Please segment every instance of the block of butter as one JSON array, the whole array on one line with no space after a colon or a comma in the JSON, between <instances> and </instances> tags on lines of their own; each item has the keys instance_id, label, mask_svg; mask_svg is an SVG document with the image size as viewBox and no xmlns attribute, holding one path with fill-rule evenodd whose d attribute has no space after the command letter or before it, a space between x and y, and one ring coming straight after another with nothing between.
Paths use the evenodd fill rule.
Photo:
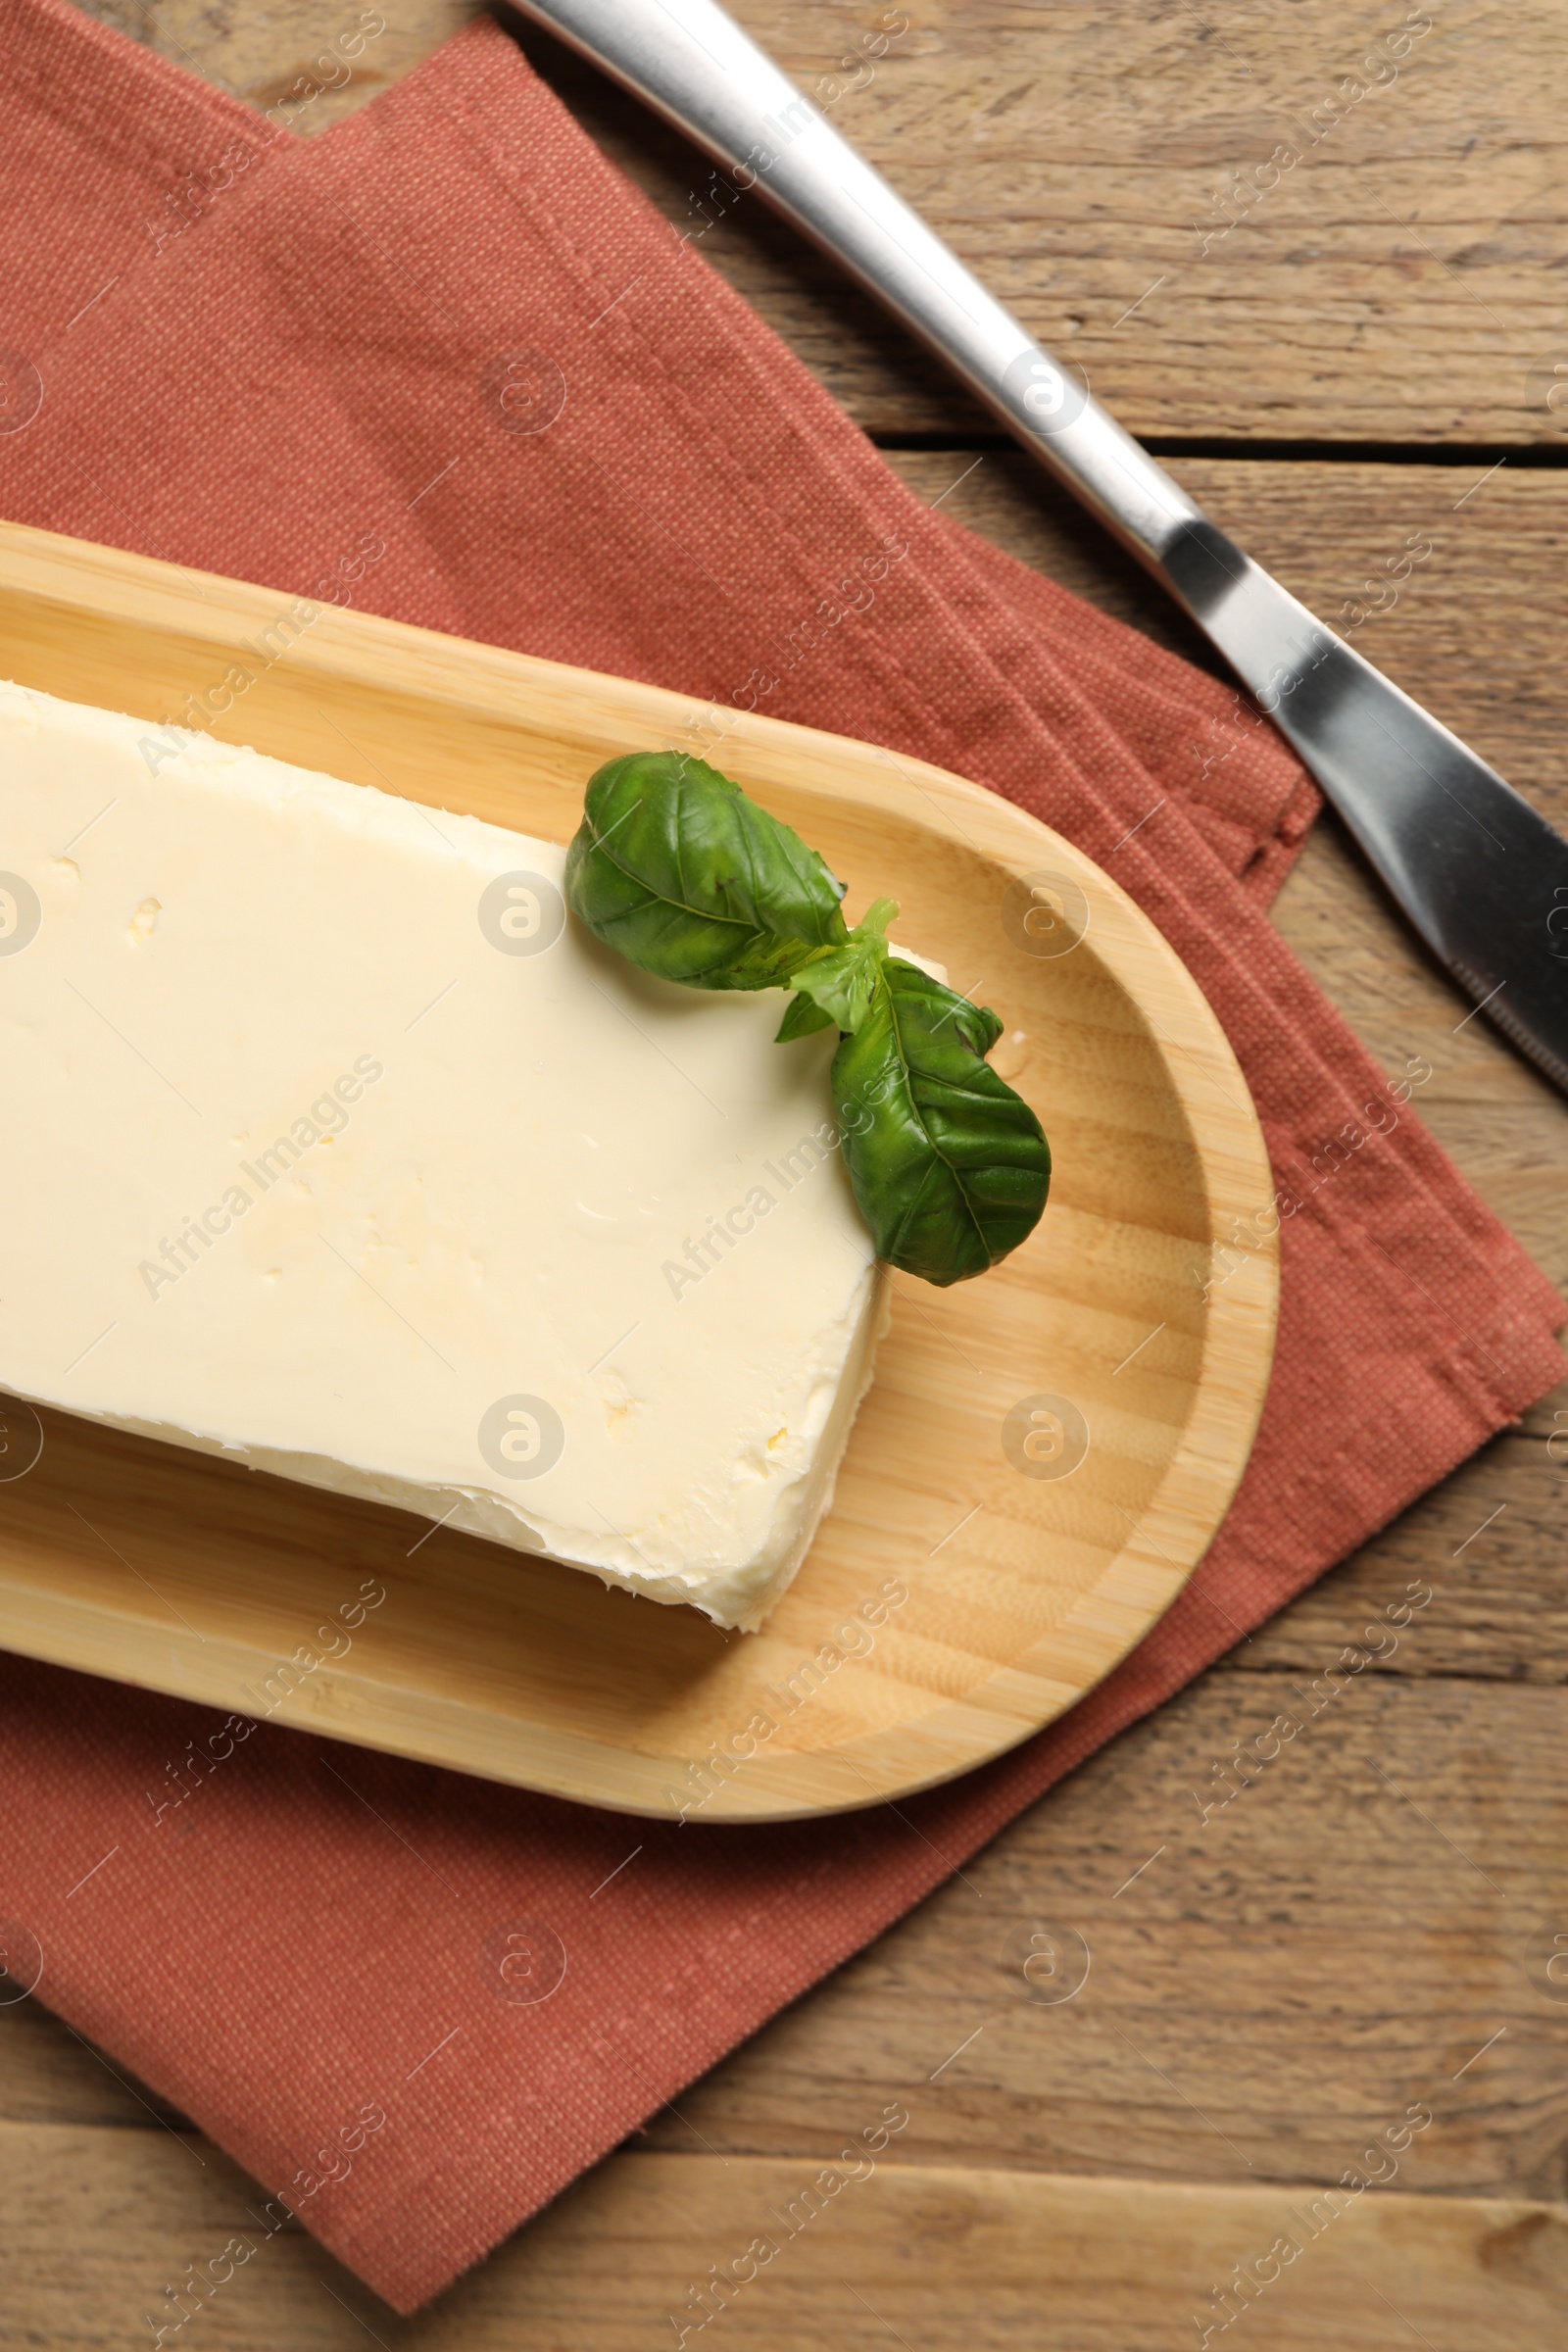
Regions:
<instances>
[{"instance_id":1,"label":"block of butter","mask_svg":"<svg viewBox=\"0 0 1568 2352\"><path fill-rule=\"evenodd\" d=\"M832 1034L773 1047L783 995L706 994L647 978L594 941L564 912L561 848L220 743L0 686L0 1089L12 1143L0 1159L0 1385L21 1396L315 1485L384 1501L519 1549L544 1552L656 1600L694 1603L723 1626L755 1628L795 1574L826 1504L885 1317L882 1282L837 1149L827 1075ZM574 831L580 806L563 791L559 832Z\"/></svg>"}]
</instances>

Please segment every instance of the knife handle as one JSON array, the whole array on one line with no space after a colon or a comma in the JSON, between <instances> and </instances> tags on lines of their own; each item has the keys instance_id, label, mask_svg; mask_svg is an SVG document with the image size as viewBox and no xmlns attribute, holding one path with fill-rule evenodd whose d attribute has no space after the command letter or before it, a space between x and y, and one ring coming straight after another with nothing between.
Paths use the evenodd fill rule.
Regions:
<instances>
[{"instance_id":1,"label":"knife handle","mask_svg":"<svg viewBox=\"0 0 1568 2352\"><path fill-rule=\"evenodd\" d=\"M767 198L887 304L1141 561L1164 576L1163 556L1185 526L1202 518L1194 502L1061 365L1039 345L713 0L520 0L524 11L619 80L706 151L721 159L743 190L761 183Z\"/></svg>"}]
</instances>

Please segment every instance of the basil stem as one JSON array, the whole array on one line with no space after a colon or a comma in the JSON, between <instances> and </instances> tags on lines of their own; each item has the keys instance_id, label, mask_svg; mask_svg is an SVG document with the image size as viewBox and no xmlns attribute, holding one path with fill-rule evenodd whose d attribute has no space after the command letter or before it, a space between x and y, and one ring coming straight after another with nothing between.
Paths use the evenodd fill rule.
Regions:
<instances>
[{"instance_id":1,"label":"basil stem","mask_svg":"<svg viewBox=\"0 0 1568 2352\"><path fill-rule=\"evenodd\" d=\"M716 771L690 756L666 752L624 756L598 769L588 787L583 823L568 850L564 879L567 904L588 929L642 969L672 981L709 989L755 990L784 985L810 953L842 948L850 937L839 906L844 891L817 854Z\"/></svg>"},{"instance_id":2,"label":"basil stem","mask_svg":"<svg viewBox=\"0 0 1568 2352\"><path fill-rule=\"evenodd\" d=\"M781 1043L833 1024L847 1034L859 1028L868 1010L878 969L887 955L886 928L899 911L897 902L884 898L876 900L842 948L820 952L797 967L790 977L799 993L786 1013L775 1041Z\"/></svg>"},{"instance_id":3,"label":"basil stem","mask_svg":"<svg viewBox=\"0 0 1568 2352\"><path fill-rule=\"evenodd\" d=\"M842 1144L856 1198L882 1259L943 1288L984 1272L1027 1239L1045 1207L1051 1172L1050 1151L1036 1115L984 1059L1003 1030L999 1018L895 956L880 965L867 1017L839 1046L830 1072Z\"/></svg>"}]
</instances>

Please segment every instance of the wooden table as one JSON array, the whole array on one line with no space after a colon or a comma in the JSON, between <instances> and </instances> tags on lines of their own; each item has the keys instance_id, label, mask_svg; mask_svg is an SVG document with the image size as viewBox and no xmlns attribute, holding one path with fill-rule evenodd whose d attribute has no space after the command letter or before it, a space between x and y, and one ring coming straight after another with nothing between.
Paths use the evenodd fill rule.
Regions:
<instances>
[{"instance_id":1,"label":"wooden table","mask_svg":"<svg viewBox=\"0 0 1568 2352\"><path fill-rule=\"evenodd\" d=\"M1560 2346L1568 2278L1568 1989L1544 1975L1550 1935L1568 1929L1567 1389L1159 1713L1102 1753L905 1922L750 2043L418 2321L403 2325L295 2230L199 2321L206 2346L618 2352L674 2341L667 2315L889 2099L911 2113L892 2161L818 2219L718 2324L727 2345L1141 2351L1230 2335L1256 2351L1479 2352ZM1567 824L1568 634L1561 607L1568 426L1545 403L1568 339L1564 301L1568 37L1549 0L1444 0L1382 87L1366 86L1406 14L1335 0L908 0L909 26L835 119L1244 543L1327 617L1416 532L1434 553L1357 642ZM0 2343L129 2345L181 2270L237 2227L253 2187L210 2146L200 2171L139 2091L31 2001L0 2011ZM928 499L1168 643L1196 649L1166 605L829 266L752 205L703 244ZM1275 919L1379 1056L1432 1061L1422 1111L1470 1178L1556 1280L1568 1278L1568 1109L1466 1013L1326 819L1281 897ZM188 1L93 0L99 15L260 102L293 86L337 21L305 0L246 14ZM1242 1799L1205 1820L1194 1793L1415 1579L1433 1593L1384 1667L1363 1673ZM528 35L529 52L598 139L680 220L708 168L559 50ZM811 87L882 15L831 0L745 0L737 13ZM414 64L466 14L466 0L383 0L389 28L355 83L308 110L312 133ZM999 1956L1009 1930L1041 1919L1079 1931L1094 1958L1078 1998L1041 2007L1014 1998ZM1289 2211L1315 2210L1319 2233L1278 2278L1215 2298L1241 2264L1258 2280ZM1353 2164L1385 2178L1336 2218L1316 2199ZM1433 2119L1395 2159L1363 2153L1413 2108ZM1234 193L1284 143L1300 155L1273 188Z\"/></svg>"}]
</instances>

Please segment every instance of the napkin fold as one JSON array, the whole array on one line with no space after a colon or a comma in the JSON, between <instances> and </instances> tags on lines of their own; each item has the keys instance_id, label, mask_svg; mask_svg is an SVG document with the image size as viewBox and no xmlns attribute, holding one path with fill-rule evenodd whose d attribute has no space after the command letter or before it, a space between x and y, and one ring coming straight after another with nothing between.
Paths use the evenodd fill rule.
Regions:
<instances>
[{"instance_id":1,"label":"napkin fold","mask_svg":"<svg viewBox=\"0 0 1568 2352\"><path fill-rule=\"evenodd\" d=\"M1253 1092L1285 1198L1278 1363L1251 1462L1225 1527L1178 1602L1124 1664L1069 1716L991 1767L914 1801L818 1824L742 1830L626 1820L263 1725L166 1821L147 1802L212 1712L10 1656L0 1658L0 1910L42 1954L39 1997L191 2117L256 2178L255 2254L288 2208L400 2312L415 2309L751 2031L896 1918L1060 1775L1165 1696L1421 1493L1561 1377L1561 1301L1433 1144L1409 1105L1417 1066L1384 1078L1263 916L1318 804L1298 763L1232 694L922 507L770 332L594 149L498 26L481 22L369 107L311 143L53 0L6 0L0 144L25 200L0 211L0 513L30 523L687 692L719 765L729 712L754 707L937 761L987 784L1065 832L1129 889L1185 957L1224 1023ZM548 2000L498 1998L493 1942L520 1918L565 1969ZM1395 1102L1398 1116L1329 1182L1313 1178L1327 1139ZM136 1558L131 1514L103 1534Z\"/></svg>"}]
</instances>

